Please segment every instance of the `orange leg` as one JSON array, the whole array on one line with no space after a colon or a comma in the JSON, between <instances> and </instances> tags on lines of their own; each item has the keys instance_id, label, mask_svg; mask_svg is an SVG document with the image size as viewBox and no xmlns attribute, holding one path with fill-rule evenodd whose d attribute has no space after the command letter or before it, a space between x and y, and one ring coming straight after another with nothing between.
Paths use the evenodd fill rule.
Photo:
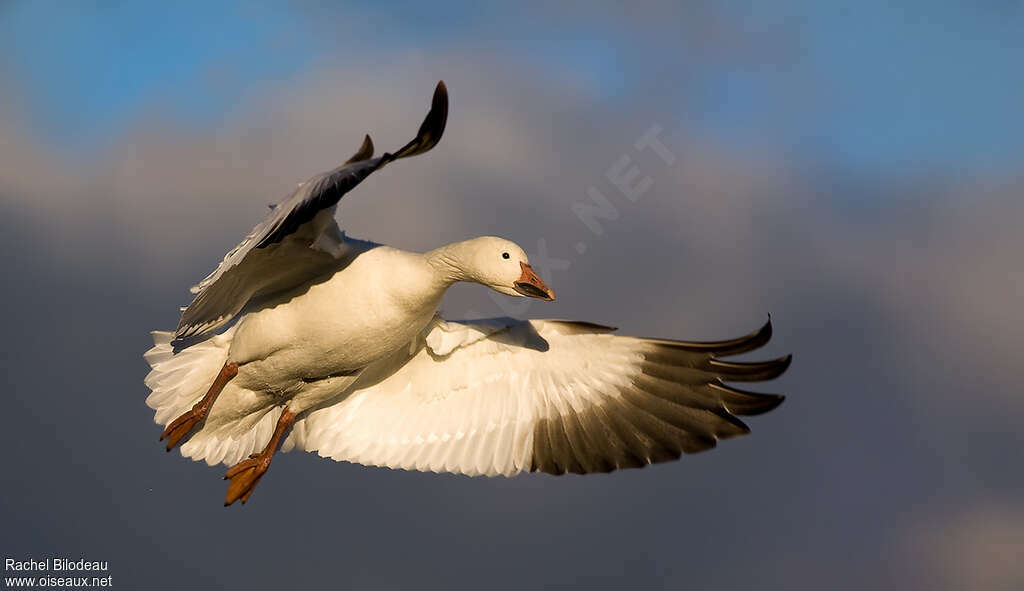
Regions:
<instances>
[{"instance_id":1,"label":"orange leg","mask_svg":"<svg viewBox=\"0 0 1024 591\"><path fill-rule=\"evenodd\" d=\"M248 459L241 461L226 472L224 478L230 480L225 500L225 507L240 499L244 505L259 481L267 470L284 434L294 422L297 415L286 407L279 418L271 439L261 452L250 455Z\"/></svg>"},{"instance_id":2,"label":"orange leg","mask_svg":"<svg viewBox=\"0 0 1024 591\"><path fill-rule=\"evenodd\" d=\"M189 410L170 423L162 433L159 439L169 438L165 449L170 452L197 424L203 420L218 395L229 381L238 374L238 365L233 362L225 364L204 397Z\"/></svg>"}]
</instances>

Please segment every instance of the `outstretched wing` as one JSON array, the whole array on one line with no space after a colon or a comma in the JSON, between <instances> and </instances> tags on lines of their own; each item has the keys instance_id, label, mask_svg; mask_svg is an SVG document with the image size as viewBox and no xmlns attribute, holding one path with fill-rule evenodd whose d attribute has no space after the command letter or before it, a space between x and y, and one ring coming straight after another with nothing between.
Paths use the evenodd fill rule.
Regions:
<instances>
[{"instance_id":1,"label":"outstretched wing","mask_svg":"<svg viewBox=\"0 0 1024 591\"><path fill-rule=\"evenodd\" d=\"M448 104L447 90L443 82L439 82L433 96L431 108L414 139L397 151L372 158L374 147L368 135L357 153L345 164L333 170L316 176L303 183L287 198L275 206L267 218L257 225L241 243L229 252L215 270L191 290L197 296L184 310L175 335L177 339L203 337L230 321L251 299L289 289L315 278L337 266L347 253L343 236L334 219L335 208L341 198L371 174L394 160L427 152L439 142L446 124Z\"/></svg>"},{"instance_id":2,"label":"outstretched wing","mask_svg":"<svg viewBox=\"0 0 1024 591\"><path fill-rule=\"evenodd\" d=\"M770 322L753 334L729 341L700 343L613 336L610 329L585 322L505 320L470 324L438 322L412 355L407 350L376 368L371 366L350 396L332 406L314 411L298 423L285 448L298 447L333 459L401 469L481 475L511 475L524 471L543 471L551 474L605 472L670 460L714 447L717 440L750 432L735 415L755 415L776 408L783 396L743 391L726 383L771 380L786 371L792 356L756 363L727 362L718 358L750 351L764 345L772 335Z\"/></svg>"}]
</instances>

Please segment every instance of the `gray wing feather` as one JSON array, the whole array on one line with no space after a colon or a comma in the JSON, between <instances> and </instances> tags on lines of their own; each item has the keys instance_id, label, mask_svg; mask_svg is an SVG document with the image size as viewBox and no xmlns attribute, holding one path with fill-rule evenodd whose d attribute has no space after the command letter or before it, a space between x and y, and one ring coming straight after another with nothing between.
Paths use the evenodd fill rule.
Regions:
<instances>
[{"instance_id":1,"label":"gray wing feather","mask_svg":"<svg viewBox=\"0 0 1024 591\"><path fill-rule=\"evenodd\" d=\"M371 174L394 160L425 153L438 144L446 124L448 104L447 91L443 82L439 82L434 93L431 107L415 138L397 151L373 158L373 144L368 135L359 150L342 166L318 175L299 185L292 194L272 208L268 216L251 231L242 242L230 251L216 269L191 290L197 296L184 310L176 332L177 340L205 337L231 320L251 299L293 288L326 272L339 263L337 255L342 252L342 236L333 218L334 209L341 198ZM339 250L333 254L314 248L314 242L325 239Z\"/></svg>"}]
</instances>

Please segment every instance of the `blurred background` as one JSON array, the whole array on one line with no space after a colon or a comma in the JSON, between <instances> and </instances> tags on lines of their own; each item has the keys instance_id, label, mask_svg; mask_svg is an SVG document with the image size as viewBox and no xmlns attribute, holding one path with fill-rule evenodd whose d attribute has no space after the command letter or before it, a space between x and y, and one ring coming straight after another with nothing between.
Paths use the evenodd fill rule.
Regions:
<instances>
[{"instance_id":1,"label":"blurred background","mask_svg":"<svg viewBox=\"0 0 1024 591\"><path fill-rule=\"evenodd\" d=\"M1024 472L1021 468L1024 208L1024 7L1018 2L860 2L847 6L794 0L769 3L521 3L507 10L470 3L216 4L5 2L0 8L0 251L3 260L2 481L0 552L19 561L55 556L109 561L114 586L123 589L288 588L297 583L340 589L680 589L1024 589ZM343 200L338 218L349 234L419 251L476 235L497 234L521 243L560 297L552 304L502 299L475 285L455 288L442 306L448 318L513 315L581 319L618 326L623 334L702 340L729 338L754 330L771 314L776 338L757 358L794 353L790 372L761 389L789 395L778 411L748 420L754 433L674 463L606 475L477 479L366 468L293 452L280 457L247 506L224 509L222 471L164 453L144 399L148 330L173 328L189 291L295 183L346 160L369 131L381 151L397 149L415 133L439 78L451 89L447 136L432 153L387 167Z\"/></svg>"}]
</instances>

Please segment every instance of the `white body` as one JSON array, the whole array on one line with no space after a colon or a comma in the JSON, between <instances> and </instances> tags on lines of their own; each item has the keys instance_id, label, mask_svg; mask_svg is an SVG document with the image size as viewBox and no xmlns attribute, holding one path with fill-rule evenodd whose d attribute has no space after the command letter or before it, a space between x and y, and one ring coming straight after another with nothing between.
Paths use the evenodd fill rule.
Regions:
<instances>
[{"instance_id":1,"label":"white body","mask_svg":"<svg viewBox=\"0 0 1024 591\"><path fill-rule=\"evenodd\" d=\"M239 364L238 384L246 388L286 393L301 389L303 381L310 382L359 370L408 343L423 330L436 312L449 283L438 278L437 273L424 256L384 246L376 246L362 252L327 280L304 287L299 294L290 293L278 298L279 302L243 316L237 327L227 360Z\"/></svg>"}]
</instances>

